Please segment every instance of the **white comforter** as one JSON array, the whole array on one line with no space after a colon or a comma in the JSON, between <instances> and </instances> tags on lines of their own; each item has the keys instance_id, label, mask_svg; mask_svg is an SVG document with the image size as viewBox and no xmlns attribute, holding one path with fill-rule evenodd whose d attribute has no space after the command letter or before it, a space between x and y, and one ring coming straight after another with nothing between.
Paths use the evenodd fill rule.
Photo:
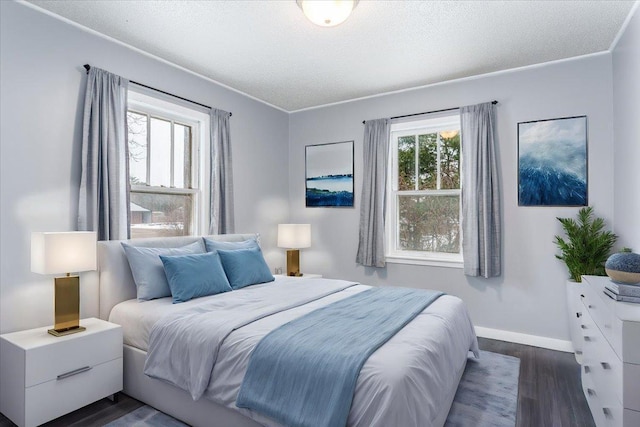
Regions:
<instances>
[{"instance_id":1,"label":"white comforter","mask_svg":"<svg viewBox=\"0 0 640 427\"><path fill-rule=\"evenodd\" d=\"M349 426L430 426L441 411L449 392L456 388L457 374L465 362L470 349L477 355L477 343L471 322L464 304L457 297L443 296L434 302L372 355L367 361L360 372L348 422ZM232 332L222 343L204 397L242 412L264 425L275 426L273 422L250 411L236 408L235 401L253 348L265 334L283 324L317 308L367 289L367 285L356 285L301 306L260 319ZM213 304L223 311L227 305L236 311L247 300L254 300L257 295L267 301L274 293L272 286L311 287L321 287L329 279L311 279L301 280L280 277L275 283L254 286L224 294L199 299L180 304L171 304L170 298L140 303L132 300L120 304L113 309L110 320L123 326L126 344L147 350L150 329L157 320L166 315L175 316L176 312L188 311L203 305L209 305L212 299L225 300L224 304ZM247 298L248 291L253 295Z\"/></svg>"}]
</instances>

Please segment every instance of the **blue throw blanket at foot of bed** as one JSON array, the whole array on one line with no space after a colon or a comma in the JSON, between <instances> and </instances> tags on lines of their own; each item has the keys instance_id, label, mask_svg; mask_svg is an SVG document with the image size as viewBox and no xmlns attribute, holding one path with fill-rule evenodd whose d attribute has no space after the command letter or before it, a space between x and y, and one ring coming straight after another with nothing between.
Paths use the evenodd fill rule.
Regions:
<instances>
[{"instance_id":1,"label":"blue throw blanket at foot of bed","mask_svg":"<svg viewBox=\"0 0 640 427\"><path fill-rule=\"evenodd\" d=\"M265 336L254 349L236 402L237 407L250 409L269 417L284 425L317 427L346 425L358 376L361 368L370 355L440 296L442 292L400 288L372 288L316 310L284 325Z\"/></svg>"}]
</instances>

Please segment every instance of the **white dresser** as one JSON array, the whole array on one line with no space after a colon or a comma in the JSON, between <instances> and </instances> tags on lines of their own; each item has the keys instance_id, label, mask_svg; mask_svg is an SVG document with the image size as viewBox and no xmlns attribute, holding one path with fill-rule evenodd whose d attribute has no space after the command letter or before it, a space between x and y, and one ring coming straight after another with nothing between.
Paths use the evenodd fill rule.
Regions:
<instances>
[{"instance_id":1,"label":"white dresser","mask_svg":"<svg viewBox=\"0 0 640 427\"><path fill-rule=\"evenodd\" d=\"M603 293L603 288L611 280L607 277L583 276L583 286L579 295L582 309L574 319L579 323L583 338L582 357L582 386L595 422L597 426L640 427L640 304L616 302Z\"/></svg>"},{"instance_id":2,"label":"white dresser","mask_svg":"<svg viewBox=\"0 0 640 427\"><path fill-rule=\"evenodd\" d=\"M119 325L93 318L81 320L81 325L86 327L86 331L62 337L55 337L47 333L47 327L5 334L0 337L0 411L20 427L30 427L39 425L122 390L123 380L123 345L122 330Z\"/></svg>"}]
</instances>

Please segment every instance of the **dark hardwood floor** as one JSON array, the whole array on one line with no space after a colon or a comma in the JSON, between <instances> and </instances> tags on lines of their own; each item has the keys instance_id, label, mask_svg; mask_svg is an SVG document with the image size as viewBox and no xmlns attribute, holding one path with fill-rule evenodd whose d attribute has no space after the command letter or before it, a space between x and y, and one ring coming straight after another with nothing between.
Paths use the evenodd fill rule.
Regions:
<instances>
[{"instance_id":1,"label":"dark hardwood floor","mask_svg":"<svg viewBox=\"0 0 640 427\"><path fill-rule=\"evenodd\" d=\"M487 339L479 338L480 349L517 357L520 361L519 391L516 427L554 427L559 426L596 427L582 390L580 375L580 366L576 362L573 354L555 351L529 346Z\"/></svg>"},{"instance_id":2,"label":"dark hardwood floor","mask_svg":"<svg viewBox=\"0 0 640 427\"><path fill-rule=\"evenodd\" d=\"M595 426L581 388L580 367L575 361L573 354L560 352L517 344L487 339L479 338L480 349L517 357L521 360L517 417L517 427L550 427L563 426L590 427ZM47 427L100 427L143 405L142 403L123 394L119 394L118 402L114 403L107 399L104 399L43 425ZM0 414L0 427L15 426L5 417Z\"/></svg>"}]
</instances>

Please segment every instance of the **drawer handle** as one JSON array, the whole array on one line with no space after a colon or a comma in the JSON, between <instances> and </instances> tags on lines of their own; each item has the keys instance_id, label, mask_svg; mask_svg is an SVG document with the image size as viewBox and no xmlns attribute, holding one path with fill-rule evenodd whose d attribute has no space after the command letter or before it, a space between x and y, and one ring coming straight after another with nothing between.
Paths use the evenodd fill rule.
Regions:
<instances>
[{"instance_id":1,"label":"drawer handle","mask_svg":"<svg viewBox=\"0 0 640 427\"><path fill-rule=\"evenodd\" d=\"M584 340L587 341L592 341L591 337L587 336L584 336Z\"/></svg>"},{"instance_id":2,"label":"drawer handle","mask_svg":"<svg viewBox=\"0 0 640 427\"><path fill-rule=\"evenodd\" d=\"M581 328L583 329L587 329L587 326L583 324L581 324Z\"/></svg>"},{"instance_id":3,"label":"drawer handle","mask_svg":"<svg viewBox=\"0 0 640 427\"><path fill-rule=\"evenodd\" d=\"M86 366L58 375L56 380L60 380L65 379L78 374L91 370L93 368L90 366Z\"/></svg>"},{"instance_id":4,"label":"drawer handle","mask_svg":"<svg viewBox=\"0 0 640 427\"><path fill-rule=\"evenodd\" d=\"M601 362L601 365L603 369L607 370L611 369L611 367L609 363L605 362Z\"/></svg>"},{"instance_id":5,"label":"drawer handle","mask_svg":"<svg viewBox=\"0 0 640 427\"><path fill-rule=\"evenodd\" d=\"M582 317L582 313L580 312L576 312L576 317L578 318Z\"/></svg>"},{"instance_id":6,"label":"drawer handle","mask_svg":"<svg viewBox=\"0 0 640 427\"><path fill-rule=\"evenodd\" d=\"M589 388L587 388L587 394L590 396L595 396L596 394L596 393L593 389Z\"/></svg>"},{"instance_id":7,"label":"drawer handle","mask_svg":"<svg viewBox=\"0 0 640 427\"><path fill-rule=\"evenodd\" d=\"M608 408L602 408L603 412L606 418L612 418L612 414L610 409Z\"/></svg>"},{"instance_id":8,"label":"drawer handle","mask_svg":"<svg viewBox=\"0 0 640 427\"><path fill-rule=\"evenodd\" d=\"M593 309L596 307L593 305L589 304L588 307L589 309Z\"/></svg>"},{"instance_id":9,"label":"drawer handle","mask_svg":"<svg viewBox=\"0 0 640 427\"><path fill-rule=\"evenodd\" d=\"M581 298L585 298L585 295L583 294L580 295Z\"/></svg>"},{"instance_id":10,"label":"drawer handle","mask_svg":"<svg viewBox=\"0 0 640 427\"><path fill-rule=\"evenodd\" d=\"M585 365L584 368L584 372L588 374L589 372L590 374L590 370L591 370L589 366Z\"/></svg>"}]
</instances>

